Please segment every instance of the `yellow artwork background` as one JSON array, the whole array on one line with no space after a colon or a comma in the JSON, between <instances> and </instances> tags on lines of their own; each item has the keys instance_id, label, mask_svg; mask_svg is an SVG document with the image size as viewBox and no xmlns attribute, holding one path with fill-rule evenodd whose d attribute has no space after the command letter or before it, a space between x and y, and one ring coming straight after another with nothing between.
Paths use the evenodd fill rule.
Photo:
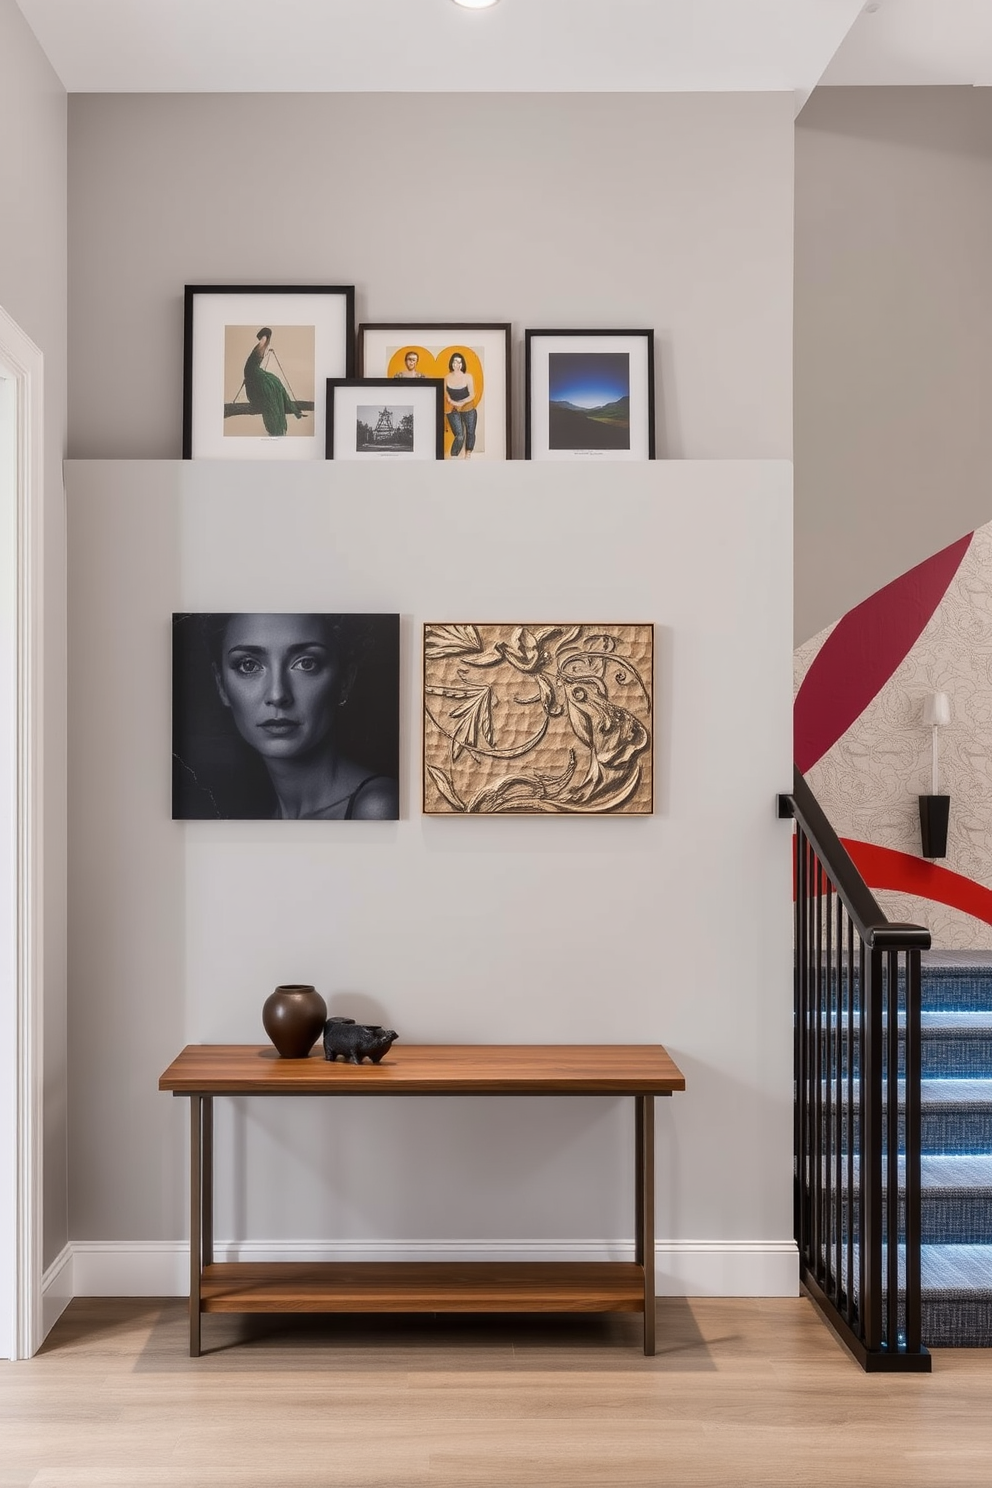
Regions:
<instances>
[{"instance_id":1,"label":"yellow artwork background","mask_svg":"<svg viewBox=\"0 0 992 1488\"><path fill-rule=\"evenodd\" d=\"M456 353L464 357L467 371L474 379L476 393L474 399L460 406L478 408L478 421L476 433L476 451L482 454L485 449L485 420L484 403L485 377L481 357L472 347L462 344L452 344L434 352L422 345L408 343L393 350L387 363L386 376L392 379L405 369L405 357L411 350L419 354L418 370L425 377L444 379L448 374L450 358ZM446 401L444 425L444 458L448 460L454 440L446 415L449 410Z\"/></svg>"}]
</instances>

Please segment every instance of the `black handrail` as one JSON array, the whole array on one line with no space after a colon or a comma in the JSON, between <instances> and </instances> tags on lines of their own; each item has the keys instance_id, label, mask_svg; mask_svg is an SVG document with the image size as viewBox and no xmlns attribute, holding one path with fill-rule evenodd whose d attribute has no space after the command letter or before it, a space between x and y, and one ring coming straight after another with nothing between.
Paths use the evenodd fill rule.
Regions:
<instances>
[{"instance_id":1,"label":"black handrail","mask_svg":"<svg viewBox=\"0 0 992 1488\"><path fill-rule=\"evenodd\" d=\"M915 947L922 951L931 948L930 931L921 926L889 922L837 835L798 768L794 767L793 789L791 795L780 796L780 814L796 818L820 861L824 865L858 932L867 945Z\"/></svg>"},{"instance_id":2,"label":"black handrail","mask_svg":"<svg viewBox=\"0 0 992 1488\"><path fill-rule=\"evenodd\" d=\"M791 794L779 796L779 814L795 818L795 1228L803 1284L865 1370L930 1370L930 1357L921 1340L921 952L931 945L927 929L888 921L797 768Z\"/></svg>"}]
</instances>

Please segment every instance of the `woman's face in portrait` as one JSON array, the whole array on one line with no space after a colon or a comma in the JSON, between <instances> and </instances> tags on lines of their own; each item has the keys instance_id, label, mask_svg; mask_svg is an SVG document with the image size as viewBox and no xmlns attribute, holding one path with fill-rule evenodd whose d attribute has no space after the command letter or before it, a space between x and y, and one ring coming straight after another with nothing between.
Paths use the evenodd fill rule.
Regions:
<instances>
[{"instance_id":1,"label":"woman's face in portrait","mask_svg":"<svg viewBox=\"0 0 992 1488\"><path fill-rule=\"evenodd\" d=\"M236 614L228 621L221 639L220 662L213 665L221 702L230 709L238 734L266 759L291 759L304 756L326 743L331 733L335 708L340 698L341 675L336 648L325 616L304 614Z\"/></svg>"},{"instance_id":2,"label":"woman's face in portrait","mask_svg":"<svg viewBox=\"0 0 992 1488\"><path fill-rule=\"evenodd\" d=\"M465 372L466 368L465 360L461 355L456 353L451 358L451 371Z\"/></svg>"}]
</instances>

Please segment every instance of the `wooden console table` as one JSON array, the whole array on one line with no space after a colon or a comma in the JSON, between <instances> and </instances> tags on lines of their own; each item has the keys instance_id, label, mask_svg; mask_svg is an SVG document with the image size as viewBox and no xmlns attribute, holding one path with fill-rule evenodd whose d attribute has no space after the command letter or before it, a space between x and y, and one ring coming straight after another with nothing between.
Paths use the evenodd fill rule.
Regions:
<instances>
[{"instance_id":1,"label":"wooden console table","mask_svg":"<svg viewBox=\"0 0 992 1488\"><path fill-rule=\"evenodd\" d=\"M394 1047L380 1066L325 1062L320 1047L305 1060L282 1060L270 1046L188 1045L160 1078L159 1089L190 1100L190 1355L199 1357L201 1313L378 1312L643 1312L644 1354L655 1353L654 1098L686 1089L683 1075L660 1045L517 1046L457 1045ZM568 1263L216 1263L213 1258L213 1098L218 1095L289 1096L527 1095L633 1097L635 1104L635 1258L634 1262Z\"/></svg>"}]
</instances>

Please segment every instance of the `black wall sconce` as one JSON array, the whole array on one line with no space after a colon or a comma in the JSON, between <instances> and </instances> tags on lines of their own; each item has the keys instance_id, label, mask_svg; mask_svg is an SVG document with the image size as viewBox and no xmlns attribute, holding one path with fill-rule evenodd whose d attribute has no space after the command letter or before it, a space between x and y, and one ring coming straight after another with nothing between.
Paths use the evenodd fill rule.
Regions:
<instances>
[{"instance_id":1,"label":"black wall sconce","mask_svg":"<svg viewBox=\"0 0 992 1488\"><path fill-rule=\"evenodd\" d=\"M932 794L919 796L919 809L921 832L922 856L929 859L946 857L950 798L939 793L938 728L950 723L950 702L946 693L936 692L924 700L924 722L931 726L932 744Z\"/></svg>"}]
</instances>

